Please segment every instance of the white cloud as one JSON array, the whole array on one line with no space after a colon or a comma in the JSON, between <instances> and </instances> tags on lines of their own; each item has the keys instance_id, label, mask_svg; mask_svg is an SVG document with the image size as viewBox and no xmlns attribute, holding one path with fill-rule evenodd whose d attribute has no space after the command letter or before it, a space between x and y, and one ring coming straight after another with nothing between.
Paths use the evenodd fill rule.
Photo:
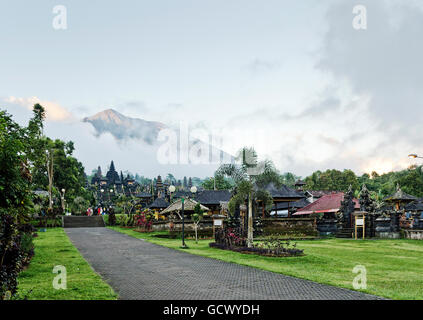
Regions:
<instances>
[{"instance_id":1,"label":"white cloud","mask_svg":"<svg viewBox=\"0 0 423 320\"><path fill-rule=\"evenodd\" d=\"M46 119L49 121L71 121L75 120L75 118L72 113L71 113L65 108L59 104L55 102L48 101L42 100L37 97L32 97L26 98L10 96L4 99L5 102L21 106L29 110L32 110L33 106L38 103L44 107L46 112Z\"/></svg>"}]
</instances>

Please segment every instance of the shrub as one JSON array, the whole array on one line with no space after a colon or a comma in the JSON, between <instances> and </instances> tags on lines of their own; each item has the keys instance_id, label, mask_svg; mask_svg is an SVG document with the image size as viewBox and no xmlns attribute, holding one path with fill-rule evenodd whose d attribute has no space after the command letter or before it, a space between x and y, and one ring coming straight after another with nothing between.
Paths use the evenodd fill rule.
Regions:
<instances>
[{"instance_id":1,"label":"shrub","mask_svg":"<svg viewBox=\"0 0 423 320\"><path fill-rule=\"evenodd\" d=\"M108 225L112 226L116 225L116 217L115 213L113 209L110 209L110 212L108 216Z\"/></svg>"},{"instance_id":2,"label":"shrub","mask_svg":"<svg viewBox=\"0 0 423 320\"><path fill-rule=\"evenodd\" d=\"M11 215L2 212L0 215L0 300L14 295L17 290L17 278L20 271L22 270L23 252L21 248L21 236L19 235L15 218Z\"/></svg>"},{"instance_id":3,"label":"shrub","mask_svg":"<svg viewBox=\"0 0 423 320\"><path fill-rule=\"evenodd\" d=\"M135 221L135 225L140 229L144 231L151 231L153 220L153 216L150 210L148 209L136 215L135 215L134 219Z\"/></svg>"}]
</instances>

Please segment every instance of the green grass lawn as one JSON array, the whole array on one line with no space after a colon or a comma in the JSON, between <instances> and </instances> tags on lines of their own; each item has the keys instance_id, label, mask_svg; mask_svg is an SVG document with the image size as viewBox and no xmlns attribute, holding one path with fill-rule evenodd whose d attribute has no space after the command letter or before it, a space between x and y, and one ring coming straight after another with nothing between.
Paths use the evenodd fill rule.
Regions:
<instances>
[{"instance_id":1,"label":"green grass lawn","mask_svg":"<svg viewBox=\"0 0 423 320\"><path fill-rule=\"evenodd\" d=\"M197 245L193 240L186 240L189 249L180 249L181 239L165 239L153 237L154 233L141 233L128 229L116 227L110 227L111 229L164 246L191 253L270 271L332 285L352 289L352 281L358 275L351 272L356 265L365 265L367 272L367 289L360 291L393 299L423 299L423 241L402 239L396 240L361 240L339 239L312 240L298 241L298 249L304 249L305 256L284 258L263 257L256 255L244 254L212 248L208 246L209 240L200 240Z\"/></svg>"},{"instance_id":2,"label":"green grass lawn","mask_svg":"<svg viewBox=\"0 0 423 320\"><path fill-rule=\"evenodd\" d=\"M95 273L91 267L84 259L70 241L62 228L55 228L51 229L47 229L47 232L38 232L38 237L34 239L35 245L35 254L28 268L19 275L18 282L18 292L19 298L25 298L33 300L105 300L116 299L117 296L109 285L103 281L99 275ZM53 288L53 279L58 275L52 272L55 265L61 265L66 267L67 277L67 289L57 290Z\"/></svg>"}]
</instances>

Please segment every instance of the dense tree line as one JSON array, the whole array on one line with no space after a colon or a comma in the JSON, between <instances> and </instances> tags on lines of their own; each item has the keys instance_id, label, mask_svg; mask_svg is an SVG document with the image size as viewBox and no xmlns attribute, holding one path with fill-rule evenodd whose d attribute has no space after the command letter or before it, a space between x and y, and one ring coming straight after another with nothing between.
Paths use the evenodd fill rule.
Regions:
<instances>
[{"instance_id":1,"label":"dense tree line","mask_svg":"<svg viewBox=\"0 0 423 320\"><path fill-rule=\"evenodd\" d=\"M31 223L34 214L39 214L43 212L45 216L59 212L62 207L60 190L65 189L65 198L72 206L75 202L81 207L81 200L85 206L93 199L91 194L85 187L86 178L82 164L73 157L74 146L72 142L64 142L60 140L53 140L43 135L43 123L45 116L45 109L37 103L33 109L33 115L26 127L18 125L7 112L0 110L0 300L14 298L17 291L17 278L20 271L28 263L34 252L32 241L35 231ZM38 189L45 191L49 190L51 195L47 201L40 201L40 196L32 192Z\"/></svg>"},{"instance_id":2,"label":"dense tree line","mask_svg":"<svg viewBox=\"0 0 423 320\"><path fill-rule=\"evenodd\" d=\"M319 171L314 172L313 174L305 178L306 185L305 188L307 190L317 190L336 191L340 191L347 192L351 184L353 190L358 190L360 184L357 177L353 171L349 170L340 171L334 169L332 170L328 170L323 172Z\"/></svg>"},{"instance_id":3,"label":"dense tree line","mask_svg":"<svg viewBox=\"0 0 423 320\"><path fill-rule=\"evenodd\" d=\"M409 168L401 171L391 172L380 175L376 172L372 172L370 175L366 173L358 177L353 171L349 170L340 171L338 170L317 171L305 178L306 185L305 190L317 190L340 191L347 192L350 185L356 196L357 196L362 185L365 184L370 193L373 198L380 200L395 192L397 184L403 191L417 197L423 197L423 171L422 166L410 166Z\"/></svg>"}]
</instances>

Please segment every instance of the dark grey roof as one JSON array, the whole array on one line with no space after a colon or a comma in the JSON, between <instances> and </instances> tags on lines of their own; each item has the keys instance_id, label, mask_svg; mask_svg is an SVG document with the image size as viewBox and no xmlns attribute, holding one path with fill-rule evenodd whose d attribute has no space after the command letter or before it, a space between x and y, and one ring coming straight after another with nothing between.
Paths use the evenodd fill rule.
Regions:
<instances>
[{"instance_id":1,"label":"dark grey roof","mask_svg":"<svg viewBox=\"0 0 423 320\"><path fill-rule=\"evenodd\" d=\"M204 205L220 205L221 200L222 201L229 201L231 197L231 194L229 190L204 190L194 197L194 199Z\"/></svg>"},{"instance_id":2,"label":"dark grey roof","mask_svg":"<svg viewBox=\"0 0 423 320\"><path fill-rule=\"evenodd\" d=\"M385 198L384 201L389 202L398 202L396 201L402 202L400 201L407 202L411 202L417 200L417 198L402 191L399 185L397 185L397 188L395 193Z\"/></svg>"},{"instance_id":3,"label":"dark grey roof","mask_svg":"<svg viewBox=\"0 0 423 320\"><path fill-rule=\"evenodd\" d=\"M179 190L173 193L172 194L172 198L178 198L192 196L192 193L188 191L185 191Z\"/></svg>"},{"instance_id":4,"label":"dark grey roof","mask_svg":"<svg viewBox=\"0 0 423 320\"><path fill-rule=\"evenodd\" d=\"M149 208L154 209L159 209L166 208L170 205L169 204L165 199L160 197L160 198L155 199L153 203L149 206Z\"/></svg>"},{"instance_id":5,"label":"dark grey roof","mask_svg":"<svg viewBox=\"0 0 423 320\"><path fill-rule=\"evenodd\" d=\"M272 182L265 187L265 190L269 191L273 199L274 198L297 199L300 199L305 198L305 194L289 187L285 185L283 185L279 188L277 188Z\"/></svg>"},{"instance_id":6,"label":"dark grey roof","mask_svg":"<svg viewBox=\"0 0 423 320\"><path fill-rule=\"evenodd\" d=\"M306 199L305 198L294 202L278 202L277 205L277 209L280 210L288 209L288 205L289 203L289 208L295 208L299 209L304 207L310 204L310 202ZM276 205L274 204L271 209L271 210L275 210L276 209Z\"/></svg>"},{"instance_id":7,"label":"dark grey roof","mask_svg":"<svg viewBox=\"0 0 423 320\"><path fill-rule=\"evenodd\" d=\"M415 201L405 206L405 209L408 211L423 211L423 203L420 201Z\"/></svg>"},{"instance_id":8,"label":"dark grey roof","mask_svg":"<svg viewBox=\"0 0 423 320\"><path fill-rule=\"evenodd\" d=\"M299 180L295 182L295 185L302 186L302 185L306 185L306 181L305 183L303 180Z\"/></svg>"}]
</instances>

